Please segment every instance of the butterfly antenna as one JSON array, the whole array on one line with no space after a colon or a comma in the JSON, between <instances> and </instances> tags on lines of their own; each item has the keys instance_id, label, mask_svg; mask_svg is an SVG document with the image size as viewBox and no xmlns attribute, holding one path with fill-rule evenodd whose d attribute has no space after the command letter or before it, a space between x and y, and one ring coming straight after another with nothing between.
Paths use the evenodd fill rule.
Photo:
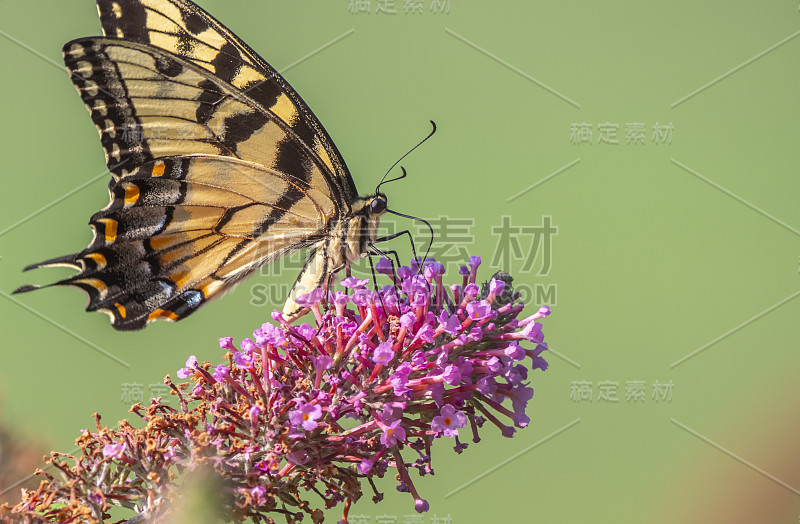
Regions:
<instances>
[{"instance_id":1,"label":"butterfly antenna","mask_svg":"<svg viewBox=\"0 0 800 524\"><path fill-rule=\"evenodd\" d=\"M376 188L376 193L379 193L382 184L399 180L407 176L405 170L403 170L403 174L387 181L386 178L392 170L395 167L406 157L434 135L437 129L437 127L434 121L430 120L432 127L431 132L423 139L397 160L387 171Z\"/></svg>"}]
</instances>

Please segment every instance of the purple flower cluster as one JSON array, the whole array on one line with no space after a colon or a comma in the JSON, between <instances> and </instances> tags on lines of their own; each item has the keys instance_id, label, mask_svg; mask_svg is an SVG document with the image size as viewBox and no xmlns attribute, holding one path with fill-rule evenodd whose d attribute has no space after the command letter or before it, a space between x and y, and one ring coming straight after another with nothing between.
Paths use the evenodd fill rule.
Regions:
<instances>
[{"instance_id":1,"label":"purple flower cluster","mask_svg":"<svg viewBox=\"0 0 800 524\"><path fill-rule=\"evenodd\" d=\"M443 266L432 260L401 267L394 271L390 262L382 258L375 268L390 281L377 292L369 288L370 281L347 277L340 283L348 292L315 290L296 301L311 311L315 324L290 325L279 312L237 345L230 336L219 340L228 364L213 366L190 357L177 376L192 382L171 386L182 404L178 411L154 400L146 410L140 405L132 409L147 422L147 429L135 430L125 423L115 432L104 429L85 434L84 457L76 460L86 469L103 463L109 483L91 485L94 498L86 502L92 516L121 501L150 517L169 514L175 497L172 479L201 465L227 481L228 516L267 521L270 514L281 513L299 522L305 512L320 523L323 513L303 497L303 492L314 490L329 508L345 501L344 523L351 503L361 498L361 480L397 469L398 490L412 494L417 512L427 511L428 503L417 492L409 473L413 468L423 475L431 472L431 447L438 438L454 439L454 449L460 454L468 445L462 441L465 433L478 443L480 429L487 421L508 438L530 422L525 410L534 392L528 382L529 370L548 368L540 354L547 349L539 320L551 313L547 306L520 320L523 308L510 286L510 276L499 273L481 288L476 282L480 257L472 257L460 271L461 281L445 287ZM52 478L47 488L31 493L16 509L40 503L54 488L65 488ZM110 465L129 472L116 477L108 471Z\"/></svg>"}]
</instances>

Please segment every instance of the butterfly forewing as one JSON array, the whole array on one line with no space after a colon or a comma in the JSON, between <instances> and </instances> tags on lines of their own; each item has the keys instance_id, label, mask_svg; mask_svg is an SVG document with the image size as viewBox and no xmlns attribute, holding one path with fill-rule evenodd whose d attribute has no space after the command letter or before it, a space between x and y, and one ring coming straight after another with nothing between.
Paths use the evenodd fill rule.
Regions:
<instances>
[{"instance_id":1,"label":"butterfly forewing","mask_svg":"<svg viewBox=\"0 0 800 524\"><path fill-rule=\"evenodd\" d=\"M246 94L261 107L271 112L291 129L297 140L306 144L314 151L325 166L335 193L341 200L340 204L344 209L358 196L353 181L341 156L323 126L301 98L280 74L228 29L193 3L179 0L98 0L97 5L104 33L108 36L154 46L181 57L207 71L223 82Z\"/></svg>"},{"instance_id":2,"label":"butterfly forewing","mask_svg":"<svg viewBox=\"0 0 800 524\"><path fill-rule=\"evenodd\" d=\"M306 187L328 185L322 162L306 144L298 140L280 119L260 107L247 97L193 64L155 48L121 40L89 38L73 41L65 46L64 57L68 70L99 131L109 167L119 178L134 167L156 158L174 155L204 154L236 157L277 169L293 177Z\"/></svg>"}]
</instances>

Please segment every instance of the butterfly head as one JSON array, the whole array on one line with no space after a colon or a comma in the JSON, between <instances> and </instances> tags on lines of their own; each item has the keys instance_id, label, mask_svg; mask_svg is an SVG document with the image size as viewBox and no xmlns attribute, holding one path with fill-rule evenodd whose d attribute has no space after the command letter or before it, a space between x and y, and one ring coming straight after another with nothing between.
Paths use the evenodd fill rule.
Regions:
<instances>
[{"instance_id":1,"label":"butterfly head","mask_svg":"<svg viewBox=\"0 0 800 524\"><path fill-rule=\"evenodd\" d=\"M387 198L385 194L378 192L371 196L361 197L351 204L352 214L356 216L360 216L370 221L374 220L377 221L383 214L387 212Z\"/></svg>"},{"instance_id":2,"label":"butterfly head","mask_svg":"<svg viewBox=\"0 0 800 524\"><path fill-rule=\"evenodd\" d=\"M383 193L378 193L367 200L368 215L371 217L378 217L385 213L387 209L387 198Z\"/></svg>"}]
</instances>

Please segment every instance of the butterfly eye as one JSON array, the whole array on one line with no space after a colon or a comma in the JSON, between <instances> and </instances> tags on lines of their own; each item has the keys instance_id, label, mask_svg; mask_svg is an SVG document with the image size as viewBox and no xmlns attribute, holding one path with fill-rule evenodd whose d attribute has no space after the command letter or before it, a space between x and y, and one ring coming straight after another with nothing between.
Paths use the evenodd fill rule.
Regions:
<instances>
[{"instance_id":1,"label":"butterfly eye","mask_svg":"<svg viewBox=\"0 0 800 524\"><path fill-rule=\"evenodd\" d=\"M381 213L385 211L387 207L387 201L382 198L376 198L371 201L370 208L372 213Z\"/></svg>"}]
</instances>

